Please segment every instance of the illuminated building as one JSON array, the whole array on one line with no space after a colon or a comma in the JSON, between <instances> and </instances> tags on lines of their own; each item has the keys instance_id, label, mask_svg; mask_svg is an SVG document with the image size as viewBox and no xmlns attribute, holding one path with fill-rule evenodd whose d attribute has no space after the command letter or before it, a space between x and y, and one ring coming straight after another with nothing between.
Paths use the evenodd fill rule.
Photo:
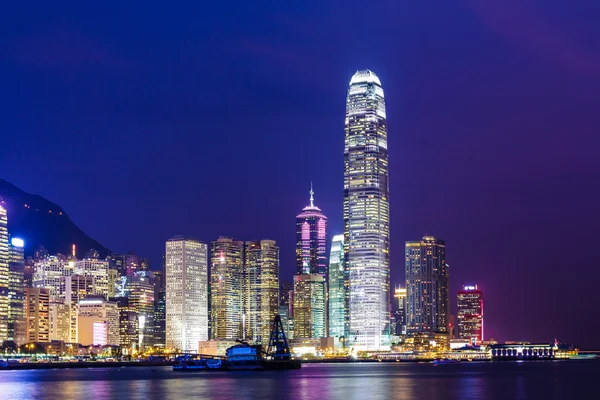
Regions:
<instances>
[{"instance_id":1,"label":"illuminated building","mask_svg":"<svg viewBox=\"0 0 600 400\"><path fill-rule=\"evenodd\" d=\"M274 240L245 241L245 304L245 337L260 343L267 344L269 339L271 324L279 308L279 249Z\"/></svg>"},{"instance_id":2,"label":"illuminated building","mask_svg":"<svg viewBox=\"0 0 600 400\"><path fill-rule=\"evenodd\" d=\"M325 337L325 301L326 285L325 278L319 274L296 274L294 278L294 338L299 339L320 338Z\"/></svg>"},{"instance_id":3,"label":"illuminated building","mask_svg":"<svg viewBox=\"0 0 600 400\"><path fill-rule=\"evenodd\" d=\"M62 299L58 298L51 298L49 305L49 337L50 341L54 341L54 340L66 342L72 342L71 331L71 306Z\"/></svg>"},{"instance_id":4,"label":"illuminated building","mask_svg":"<svg viewBox=\"0 0 600 400\"><path fill-rule=\"evenodd\" d=\"M152 337L152 333L154 330L154 286L149 273L145 271L138 271L133 274L127 285L128 291L129 304L137 313L139 339L138 347L143 348L151 345Z\"/></svg>"},{"instance_id":5,"label":"illuminated building","mask_svg":"<svg viewBox=\"0 0 600 400\"><path fill-rule=\"evenodd\" d=\"M102 296L106 299L108 298L109 290L109 278L108 274L109 266L109 262L105 260L101 260L96 258L85 258L85 259L77 261L74 270L74 274L86 276L90 276L94 278L94 295Z\"/></svg>"},{"instance_id":6,"label":"illuminated building","mask_svg":"<svg viewBox=\"0 0 600 400\"><path fill-rule=\"evenodd\" d=\"M61 254L56 255L49 255L41 259L35 261L34 266L34 272L32 280L33 287L46 288L50 289L50 296L58 296L60 293L60 286L61 278L72 275L74 267L74 261Z\"/></svg>"},{"instance_id":7,"label":"illuminated building","mask_svg":"<svg viewBox=\"0 0 600 400\"><path fill-rule=\"evenodd\" d=\"M327 238L326 234L327 222L327 217L323 214L319 208L314 205L314 194L311 183L310 198L309 205L303 208L301 213L296 216L296 237L297 243L296 248L297 274L319 274L326 278L327 275L327 267L326 252Z\"/></svg>"},{"instance_id":8,"label":"illuminated building","mask_svg":"<svg viewBox=\"0 0 600 400\"><path fill-rule=\"evenodd\" d=\"M8 335L7 340L11 340L20 343L24 340L23 334L24 330L24 263L24 242L18 238L12 238L9 248L9 272L8 295Z\"/></svg>"},{"instance_id":9,"label":"illuminated building","mask_svg":"<svg viewBox=\"0 0 600 400\"><path fill-rule=\"evenodd\" d=\"M8 339L9 307L9 260L10 256L7 225L7 211L0 205L0 343Z\"/></svg>"},{"instance_id":10,"label":"illuminated building","mask_svg":"<svg viewBox=\"0 0 600 400\"><path fill-rule=\"evenodd\" d=\"M166 293L164 289L158 292L158 296L155 300L154 311L154 328L152 342L153 346L165 347L166 343L166 300Z\"/></svg>"},{"instance_id":11,"label":"illuminated building","mask_svg":"<svg viewBox=\"0 0 600 400\"><path fill-rule=\"evenodd\" d=\"M139 328L138 313L136 307L132 305L130 299L126 297L117 297L110 300L116 302L119 314L119 342L120 346L131 351L138 348L140 340L139 337Z\"/></svg>"},{"instance_id":12,"label":"illuminated building","mask_svg":"<svg viewBox=\"0 0 600 400\"><path fill-rule=\"evenodd\" d=\"M74 275L71 275L60 278L60 297L63 298L66 304L73 305L77 304L79 300L95 294L94 278L92 276Z\"/></svg>"},{"instance_id":13,"label":"illuminated building","mask_svg":"<svg viewBox=\"0 0 600 400\"><path fill-rule=\"evenodd\" d=\"M107 301L101 296L92 296L79 301L77 308L77 337L76 342L85 346L92 345L118 345L120 342L119 329L119 313L117 303Z\"/></svg>"},{"instance_id":14,"label":"illuminated building","mask_svg":"<svg viewBox=\"0 0 600 400\"><path fill-rule=\"evenodd\" d=\"M476 286L465 286L458 293L457 301L458 317L458 338L470 340L474 344L479 345L484 341L483 330L483 293Z\"/></svg>"},{"instance_id":15,"label":"illuminated building","mask_svg":"<svg viewBox=\"0 0 600 400\"><path fill-rule=\"evenodd\" d=\"M28 343L35 342L50 342L49 310L50 294L50 289L44 288L25 288L25 310L26 332L26 340Z\"/></svg>"},{"instance_id":16,"label":"illuminated building","mask_svg":"<svg viewBox=\"0 0 600 400\"><path fill-rule=\"evenodd\" d=\"M394 313L396 321L396 325L395 334L399 336L402 335L406 335L407 331L406 326L407 295L407 289L397 286L394 293Z\"/></svg>"},{"instance_id":17,"label":"illuminated building","mask_svg":"<svg viewBox=\"0 0 600 400\"><path fill-rule=\"evenodd\" d=\"M208 258L207 245L201 242L180 237L176 237L166 241L166 346L170 349L178 349L183 351L196 352L200 341L208 340Z\"/></svg>"},{"instance_id":18,"label":"illuminated building","mask_svg":"<svg viewBox=\"0 0 600 400\"><path fill-rule=\"evenodd\" d=\"M244 262L244 243L231 238L221 237L211 243L211 281L210 285L211 293L211 335L213 339L233 339L242 338L243 296Z\"/></svg>"},{"instance_id":19,"label":"illuminated building","mask_svg":"<svg viewBox=\"0 0 600 400\"><path fill-rule=\"evenodd\" d=\"M354 339L353 346L369 349L378 349L386 341L389 319L389 198L387 133L384 94L379 78L369 70L355 72L351 79L347 99L345 125L344 170L344 202L343 206L344 226L344 244L345 262L349 275L349 300L350 334Z\"/></svg>"},{"instance_id":20,"label":"illuminated building","mask_svg":"<svg viewBox=\"0 0 600 400\"><path fill-rule=\"evenodd\" d=\"M329 336L334 337L346 337L348 330L348 277L347 270L344 265L344 243L343 245L344 236L342 234L333 236L330 252L329 267L329 285L328 290L329 294L328 298L329 304Z\"/></svg>"},{"instance_id":21,"label":"illuminated building","mask_svg":"<svg viewBox=\"0 0 600 400\"><path fill-rule=\"evenodd\" d=\"M419 241L410 241L405 244L405 270L407 293L407 333L426 332L448 333L449 309L449 273L446 261L444 241L437 239L432 236L425 236Z\"/></svg>"}]
</instances>

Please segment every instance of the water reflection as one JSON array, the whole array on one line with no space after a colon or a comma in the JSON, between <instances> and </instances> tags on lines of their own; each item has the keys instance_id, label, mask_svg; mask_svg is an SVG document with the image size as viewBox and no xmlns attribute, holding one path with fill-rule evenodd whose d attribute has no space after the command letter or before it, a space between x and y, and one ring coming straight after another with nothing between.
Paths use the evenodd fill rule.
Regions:
<instances>
[{"instance_id":1,"label":"water reflection","mask_svg":"<svg viewBox=\"0 0 600 400\"><path fill-rule=\"evenodd\" d=\"M96 400L129 399L181 399L196 398L220 400L225 399L255 400L260 399L340 399L344 400L387 399L423 399L540 398L584 398L577 393L585 394L587 389L594 390L594 377L600 374L600 361L560 363L533 362L522 365L511 363L466 363L445 365L389 363L321 364L305 365L301 370L289 371L237 372L204 372L176 373L167 368L135 368L31 371L0 371L0 399L55 399L66 400L77 399ZM590 386L585 386L587 376Z\"/></svg>"}]
</instances>

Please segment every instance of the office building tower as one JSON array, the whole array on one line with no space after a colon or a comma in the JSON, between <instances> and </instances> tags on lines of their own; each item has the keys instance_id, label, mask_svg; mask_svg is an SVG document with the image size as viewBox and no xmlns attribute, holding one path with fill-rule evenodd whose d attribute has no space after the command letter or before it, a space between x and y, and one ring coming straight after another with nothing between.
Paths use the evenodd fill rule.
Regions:
<instances>
[{"instance_id":1,"label":"office building tower","mask_svg":"<svg viewBox=\"0 0 600 400\"><path fill-rule=\"evenodd\" d=\"M396 286L394 293L394 310L395 328L393 333L399 336L406 335L407 331L406 326L407 295L407 289L400 286Z\"/></svg>"},{"instance_id":2,"label":"office building tower","mask_svg":"<svg viewBox=\"0 0 600 400\"><path fill-rule=\"evenodd\" d=\"M348 328L348 299L348 277L347 270L344 263L344 236L342 234L333 236L330 252L329 267L328 271L329 275L328 299L329 303L329 337L346 337Z\"/></svg>"},{"instance_id":3,"label":"office building tower","mask_svg":"<svg viewBox=\"0 0 600 400\"><path fill-rule=\"evenodd\" d=\"M227 237L221 237L211 243L211 281L210 285L211 295L211 331L213 339L235 339L242 338L243 296L244 262L244 243Z\"/></svg>"},{"instance_id":4,"label":"office building tower","mask_svg":"<svg viewBox=\"0 0 600 400\"><path fill-rule=\"evenodd\" d=\"M85 346L94 345L94 346L115 345L119 345L120 341L119 328L119 314L118 307L116 302L107 301L103 296L91 296L79 301L77 308L77 342Z\"/></svg>"},{"instance_id":5,"label":"office building tower","mask_svg":"<svg viewBox=\"0 0 600 400\"><path fill-rule=\"evenodd\" d=\"M49 305L49 341L55 341L72 342L71 329L71 306L65 303L64 299L53 297L50 298Z\"/></svg>"},{"instance_id":6,"label":"office building tower","mask_svg":"<svg viewBox=\"0 0 600 400\"><path fill-rule=\"evenodd\" d=\"M379 348L386 340L389 321L389 196L387 135L384 93L379 78L369 70L355 72L351 79L347 99L345 126L344 171L344 245L345 261L349 275L349 298L350 334L354 339L353 346L371 349Z\"/></svg>"},{"instance_id":7,"label":"office building tower","mask_svg":"<svg viewBox=\"0 0 600 400\"><path fill-rule=\"evenodd\" d=\"M410 241L405 244L405 270L407 294L407 333L425 332L448 333L449 304L449 275L448 266L446 262L445 247L445 242L432 236L425 236L419 241Z\"/></svg>"},{"instance_id":8,"label":"office building tower","mask_svg":"<svg viewBox=\"0 0 600 400\"><path fill-rule=\"evenodd\" d=\"M24 339L24 274L24 243L22 239L13 237L9 246L9 271L8 294L8 335L7 340L16 342L22 344L17 339L22 342Z\"/></svg>"},{"instance_id":9,"label":"office building tower","mask_svg":"<svg viewBox=\"0 0 600 400\"><path fill-rule=\"evenodd\" d=\"M41 259L37 259L34 263L34 271L32 281L33 287L44 288L50 289L50 296L60 296L60 286L61 278L72 275L73 273L75 263L67 257L61 254L56 255L48 255Z\"/></svg>"},{"instance_id":10,"label":"office building tower","mask_svg":"<svg viewBox=\"0 0 600 400\"><path fill-rule=\"evenodd\" d=\"M325 307L326 287L325 278L319 274L299 274L294 276L294 338L298 339L319 338L325 337Z\"/></svg>"},{"instance_id":11,"label":"office building tower","mask_svg":"<svg viewBox=\"0 0 600 400\"><path fill-rule=\"evenodd\" d=\"M127 285L128 291L129 306L135 310L137 314L139 340L138 347L144 348L152 345L152 337L154 330L154 285L150 273L145 271L134 272Z\"/></svg>"},{"instance_id":12,"label":"office building tower","mask_svg":"<svg viewBox=\"0 0 600 400\"><path fill-rule=\"evenodd\" d=\"M139 327L138 312L135 306L132 305L130 299L126 297L117 297L109 299L117 304L119 316L119 344L124 349L126 354L131 354L139 348L140 339L139 338Z\"/></svg>"},{"instance_id":13,"label":"office building tower","mask_svg":"<svg viewBox=\"0 0 600 400\"><path fill-rule=\"evenodd\" d=\"M483 295L482 291L478 289L477 285L473 286L463 286L463 290L458 291L457 303L458 315L458 338L470 340L473 345L479 345L484 341L483 318Z\"/></svg>"},{"instance_id":14,"label":"office building tower","mask_svg":"<svg viewBox=\"0 0 600 400\"><path fill-rule=\"evenodd\" d=\"M26 332L26 340L28 343L37 342L50 342L50 336L49 313L50 293L50 289L44 288L25 288L25 310Z\"/></svg>"},{"instance_id":15,"label":"office building tower","mask_svg":"<svg viewBox=\"0 0 600 400\"><path fill-rule=\"evenodd\" d=\"M165 347L166 343L166 290L162 290L158 292L158 296L155 300L154 311L154 329L152 341L152 346Z\"/></svg>"},{"instance_id":16,"label":"office building tower","mask_svg":"<svg viewBox=\"0 0 600 400\"><path fill-rule=\"evenodd\" d=\"M166 242L166 346L170 349L178 349L182 351L197 352L200 341L208 340L208 256L207 245L201 242L180 237L174 237Z\"/></svg>"},{"instance_id":17,"label":"office building tower","mask_svg":"<svg viewBox=\"0 0 600 400\"><path fill-rule=\"evenodd\" d=\"M284 306L289 307L291 294L293 291L293 284L289 282L283 282L280 286L280 306Z\"/></svg>"},{"instance_id":18,"label":"office building tower","mask_svg":"<svg viewBox=\"0 0 600 400\"><path fill-rule=\"evenodd\" d=\"M0 205L0 343L8 339L9 333L8 325L9 321L9 260L10 256L8 234L8 222L7 211Z\"/></svg>"},{"instance_id":19,"label":"office building tower","mask_svg":"<svg viewBox=\"0 0 600 400\"><path fill-rule=\"evenodd\" d=\"M109 261L89 257L91 258L85 258L81 260L77 260L73 273L77 275L90 276L94 278L94 294L97 296L101 296L107 299L109 292Z\"/></svg>"},{"instance_id":20,"label":"office building tower","mask_svg":"<svg viewBox=\"0 0 600 400\"><path fill-rule=\"evenodd\" d=\"M314 205L314 194L311 183L310 198L309 205L303 208L301 213L296 216L296 237L297 243L296 248L297 274L319 274L325 277L327 276L327 265L326 252L327 238L326 234L327 224L327 217L323 214L319 208Z\"/></svg>"},{"instance_id":21,"label":"office building tower","mask_svg":"<svg viewBox=\"0 0 600 400\"><path fill-rule=\"evenodd\" d=\"M279 309L279 249L274 240L245 241L245 307L244 336L258 343L268 344L269 336L272 322Z\"/></svg>"}]
</instances>

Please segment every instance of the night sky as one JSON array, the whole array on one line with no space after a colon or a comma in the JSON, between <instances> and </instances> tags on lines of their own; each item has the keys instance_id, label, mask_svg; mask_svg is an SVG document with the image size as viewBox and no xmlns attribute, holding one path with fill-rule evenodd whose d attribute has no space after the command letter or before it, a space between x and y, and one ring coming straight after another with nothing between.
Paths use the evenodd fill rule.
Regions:
<instances>
[{"instance_id":1,"label":"night sky","mask_svg":"<svg viewBox=\"0 0 600 400\"><path fill-rule=\"evenodd\" d=\"M390 168L392 284L404 282L403 243L430 233L446 241L454 312L458 288L472 282L484 290L486 337L500 340L567 341L585 348L600 347L599 288L600 166L600 9L596 1L512 0L347 1L256 1L174 3L147 1L91 2L8 2L0 18L0 176L23 189L60 204L85 232L116 252L132 251L149 257L157 269L166 239L181 232L208 242L223 234L245 240L270 237L280 243L282 279L290 280L294 270L295 216L308 202L310 182L314 182L316 204L329 216L331 236L342 231L343 140L346 90L355 70L369 68L381 78L387 105Z\"/></svg>"}]
</instances>

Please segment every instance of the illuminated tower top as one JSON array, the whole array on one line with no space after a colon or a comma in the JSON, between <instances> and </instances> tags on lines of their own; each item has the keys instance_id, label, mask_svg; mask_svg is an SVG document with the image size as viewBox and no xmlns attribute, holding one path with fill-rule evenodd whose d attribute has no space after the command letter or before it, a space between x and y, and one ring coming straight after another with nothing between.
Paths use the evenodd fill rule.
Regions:
<instances>
[{"instance_id":1,"label":"illuminated tower top","mask_svg":"<svg viewBox=\"0 0 600 400\"><path fill-rule=\"evenodd\" d=\"M327 265L326 252L327 238L326 234L327 218L322 212L321 209L314 204L314 193L312 183L311 184L309 205L303 208L301 213L296 216L297 236L296 256L297 262L297 274L321 274L324 278L327 274Z\"/></svg>"}]
</instances>

